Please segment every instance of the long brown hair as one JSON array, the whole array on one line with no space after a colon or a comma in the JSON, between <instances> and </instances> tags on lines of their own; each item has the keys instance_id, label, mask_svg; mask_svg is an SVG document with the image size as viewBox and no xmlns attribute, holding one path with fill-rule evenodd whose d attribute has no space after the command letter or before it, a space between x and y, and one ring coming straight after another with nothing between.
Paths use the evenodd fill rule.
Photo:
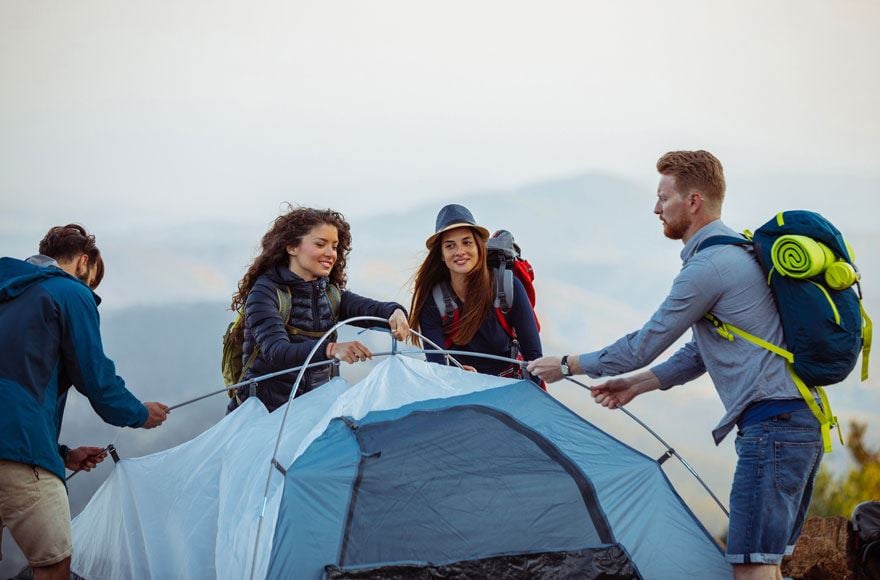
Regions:
<instances>
[{"instance_id":1,"label":"long brown hair","mask_svg":"<svg viewBox=\"0 0 880 580\"><path fill-rule=\"evenodd\" d=\"M480 232L474 228L468 228L472 232L478 251L478 264L467 274L465 286L466 298L462 307L459 320L450 337L454 344L463 345L469 343L492 309L494 300L492 281L487 264L487 251L486 240ZM409 322L410 327L416 331L420 330L419 318L426 303L432 299L433 288L439 283L450 283L450 272L442 258L442 236L437 236L430 248L427 256L415 274L413 296L411 304ZM422 341L413 333L410 340L418 347Z\"/></svg>"},{"instance_id":2,"label":"long brown hair","mask_svg":"<svg viewBox=\"0 0 880 580\"><path fill-rule=\"evenodd\" d=\"M272 225L263 237L261 243L261 251L238 284L238 290L233 296L230 308L235 311L243 307L258 277L271 268L277 266L289 266L289 257L287 251L287 246L298 246L304 237L315 227L326 224L335 227L338 233L337 258L329 275L329 280L343 290L347 280L345 272L347 257L351 248L350 226L341 213L328 209L322 210L303 207L295 207L288 204L289 211L275 219ZM243 332L243 325L238 325L239 332Z\"/></svg>"}]
</instances>

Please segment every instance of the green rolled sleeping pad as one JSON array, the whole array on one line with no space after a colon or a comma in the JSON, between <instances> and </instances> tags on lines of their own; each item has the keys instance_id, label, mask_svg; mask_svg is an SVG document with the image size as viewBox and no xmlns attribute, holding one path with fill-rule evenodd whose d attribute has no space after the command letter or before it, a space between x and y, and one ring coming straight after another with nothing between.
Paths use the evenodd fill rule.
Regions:
<instances>
[{"instance_id":1,"label":"green rolled sleeping pad","mask_svg":"<svg viewBox=\"0 0 880 580\"><path fill-rule=\"evenodd\" d=\"M771 259L776 270L782 275L797 279L810 278L820 275L837 260L834 254L827 246L808 237L800 235L782 235L774 242L771 251Z\"/></svg>"}]
</instances>

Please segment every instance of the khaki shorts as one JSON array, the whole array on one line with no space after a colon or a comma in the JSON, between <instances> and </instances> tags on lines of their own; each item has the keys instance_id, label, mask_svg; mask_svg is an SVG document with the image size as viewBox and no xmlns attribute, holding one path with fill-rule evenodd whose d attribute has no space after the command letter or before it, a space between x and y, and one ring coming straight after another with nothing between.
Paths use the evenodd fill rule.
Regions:
<instances>
[{"instance_id":1,"label":"khaki shorts","mask_svg":"<svg viewBox=\"0 0 880 580\"><path fill-rule=\"evenodd\" d=\"M69 503L65 487L58 477L42 468L19 463L0 460L0 524L9 528L11 534L32 567L48 566L62 561L70 556L72 551Z\"/></svg>"}]
</instances>

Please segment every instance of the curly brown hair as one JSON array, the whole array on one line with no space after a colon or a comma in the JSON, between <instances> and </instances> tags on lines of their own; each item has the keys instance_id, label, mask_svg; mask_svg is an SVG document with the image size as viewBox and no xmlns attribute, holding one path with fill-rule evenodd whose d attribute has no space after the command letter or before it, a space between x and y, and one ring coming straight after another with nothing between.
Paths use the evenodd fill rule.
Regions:
<instances>
[{"instance_id":1,"label":"curly brown hair","mask_svg":"<svg viewBox=\"0 0 880 580\"><path fill-rule=\"evenodd\" d=\"M724 198L726 186L721 162L713 155L707 151L698 150L696 151L674 151L664 154L658 161L656 167L658 172L662 175L672 175L675 179L676 189L681 195L685 195L694 190L699 191L715 209L720 210Z\"/></svg>"},{"instance_id":2,"label":"curly brown hair","mask_svg":"<svg viewBox=\"0 0 880 580\"><path fill-rule=\"evenodd\" d=\"M82 225L76 224L70 224L63 226L56 226L51 228L40 242L38 249L39 253L52 258L59 262L67 262L75 259L84 253L88 259L88 267L95 267L95 275L90 285L93 290L98 287L104 276L104 263L100 251L95 244L95 236L88 233Z\"/></svg>"},{"instance_id":3,"label":"curly brown hair","mask_svg":"<svg viewBox=\"0 0 880 580\"><path fill-rule=\"evenodd\" d=\"M478 264L466 276L466 293L467 297L461 310L461 316L450 337L454 344L465 345L470 342L493 308L494 294L493 283L487 264L487 240L476 228L470 228L478 250ZM432 299L432 290L438 283L450 281L450 272L442 257L442 236L437 236L429 249L427 256L414 276L414 286L409 319L409 326L416 331L420 330L419 318L426 303ZM411 334L411 342L418 347L422 343L415 334Z\"/></svg>"},{"instance_id":4,"label":"curly brown hair","mask_svg":"<svg viewBox=\"0 0 880 580\"><path fill-rule=\"evenodd\" d=\"M328 225L336 227L338 234L337 258L328 278L343 291L347 281L345 270L348 255L351 249L351 241L350 226L342 214L330 209L318 209L288 205L288 211L275 219L272 225L263 237L261 243L261 251L238 284L238 288L232 299L231 308L234 312L243 307L249 293L259 276L274 266L285 266L289 265L288 246L298 246L304 237L314 228L321 225Z\"/></svg>"}]
</instances>

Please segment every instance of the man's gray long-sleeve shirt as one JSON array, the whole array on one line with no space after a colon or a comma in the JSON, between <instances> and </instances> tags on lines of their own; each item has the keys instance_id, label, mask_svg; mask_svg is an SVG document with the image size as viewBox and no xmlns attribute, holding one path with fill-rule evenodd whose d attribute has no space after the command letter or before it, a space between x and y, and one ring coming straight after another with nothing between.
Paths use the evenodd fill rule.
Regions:
<instances>
[{"instance_id":1,"label":"man's gray long-sleeve shirt","mask_svg":"<svg viewBox=\"0 0 880 580\"><path fill-rule=\"evenodd\" d=\"M721 320L774 344L785 347L780 319L765 276L752 251L739 246L723 245L709 247L697 253L698 246L709 237L719 235L738 236L731 228L716 220L701 228L687 243L681 253L683 266L661 306L641 329L627 335L606 348L579 356L580 366L584 373L594 378L613 376L641 368L649 364L691 327L694 337L669 359L651 369L664 389L683 384L708 372L727 412L712 433L717 445L734 426L737 419L750 403L763 400L801 398L786 368L783 358L740 338L730 341L720 336L711 322L703 318L709 311Z\"/></svg>"}]
</instances>

